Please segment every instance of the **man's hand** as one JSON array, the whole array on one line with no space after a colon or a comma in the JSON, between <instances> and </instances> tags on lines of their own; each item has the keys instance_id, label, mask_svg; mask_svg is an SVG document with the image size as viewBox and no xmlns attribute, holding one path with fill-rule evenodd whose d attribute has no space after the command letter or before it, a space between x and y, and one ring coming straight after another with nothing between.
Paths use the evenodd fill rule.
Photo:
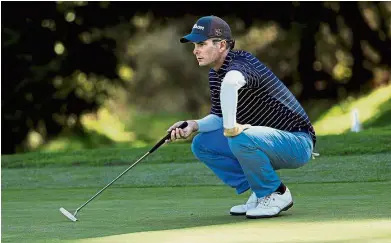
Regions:
<instances>
[{"instance_id":1,"label":"man's hand","mask_svg":"<svg viewBox=\"0 0 391 243\"><path fill-rule=\"evenodd\" d=\"M245 130L251 127L251 125L249 124L242 125L240 124L235 124L235 127L230 129L224 129L224 136L229 137L234 137L238 135L244 131Z\"/></svg>"},{"instance_id":2,"label":"man's hand","mask_svg":"<svg viewBox=\"0 0 391 243\"><path fill-rule=\"evenodd\" d=\"M168 132L172 131L171 132L171 139L164 141L167 143L174 141L178 139L185 139L189 137L192 133L198 131L198 124L193 120L187 120L188 126L183 129L177 128L185 121L179 121L172 125L167 131Z\"/></svg>"}]
</instances>

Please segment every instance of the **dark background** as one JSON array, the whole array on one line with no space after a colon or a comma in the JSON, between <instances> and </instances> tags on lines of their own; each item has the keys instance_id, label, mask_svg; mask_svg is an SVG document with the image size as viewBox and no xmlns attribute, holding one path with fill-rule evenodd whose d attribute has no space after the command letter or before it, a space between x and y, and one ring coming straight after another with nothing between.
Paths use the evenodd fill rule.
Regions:
<instances>
[{"instance_id":1,"label":"dark background","mask_svg":"<svg viewBox=\"0 0 391 243\"><path fill-rule=\"evenodd\" d=\"M102 105L112 102L117 110L122 110L123 116L127 116L127 107L135 107L138 111L176 113L184 112L200 116L204 116L209 107L209 96L207 82L207 69L198 67L191 53L192 45L181 45L178 38L189 32L199 16L214 15L224 18L230 25L237 42L236 48L250 51L275 72L306 108L313 122L333 104L349 97L366 93L390 82L391 46L391 4L386 2L177 2L2 2L2 128L2 154L31 151L32 147L28 145L28 135L33 131L39 135L43 144L64 132L84 137L88 133L80 120L83 114L94 114Z\"/></svg>"}]
</instances>

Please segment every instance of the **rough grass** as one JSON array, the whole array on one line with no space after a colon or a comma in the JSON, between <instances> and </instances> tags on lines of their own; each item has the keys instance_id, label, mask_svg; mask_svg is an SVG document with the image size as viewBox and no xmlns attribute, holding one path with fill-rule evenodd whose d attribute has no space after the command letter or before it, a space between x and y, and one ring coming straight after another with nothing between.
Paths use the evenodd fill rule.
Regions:
<instances>
[{"instance_id":1,"label":"rough grass","mask_svg":"<svg viewBox=\"0 0 391 243\"><path fill-rule=\"evenodd\" d=\"M153 143L148 146L138 148L123 146L92 149L56 152L34 152L22 154L6 155L1 155L2 164L2 168L42 167L46 166L59 167L80 165L91 166L116 165L122 165L131 163L139 158L153 147ZM359 133L347 133L339 135L318 136L318 141L315 150L323 156L356 155L371 153L371 154L391 151L391 126L386 126L388 127L368 129ZM164 145L156 152L152 156L148 156L145 160L148 164L169 163L175 162L180 163L193 162L194 158L191 152L189 143L168 144ZM165 135L163 131L161 138Z\"/></svg>"}]
</instances>

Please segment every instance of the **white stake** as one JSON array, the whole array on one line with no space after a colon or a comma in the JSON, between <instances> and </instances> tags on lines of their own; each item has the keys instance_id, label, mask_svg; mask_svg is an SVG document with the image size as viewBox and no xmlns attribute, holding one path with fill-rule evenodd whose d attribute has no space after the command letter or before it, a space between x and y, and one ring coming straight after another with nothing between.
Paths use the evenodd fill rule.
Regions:
<instances>
[{"instance_id":1,"label":"white stake","mask_svg":"<svg viewBox=\"0 0 391 243\"><path fill-rule=\"evenodd\" d=\"M359 120L359 113L358 109L354 109L352 112L352 120L351 131L353 132L357 132L361 131L361 124Z\"/></svg>"}]
</instances>

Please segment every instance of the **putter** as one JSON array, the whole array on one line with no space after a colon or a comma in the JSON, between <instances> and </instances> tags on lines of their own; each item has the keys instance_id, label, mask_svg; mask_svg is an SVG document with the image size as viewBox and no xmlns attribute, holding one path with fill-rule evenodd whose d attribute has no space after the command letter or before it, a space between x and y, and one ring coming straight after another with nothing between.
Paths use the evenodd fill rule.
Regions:
<instances>
[{"instance_id":1,"label":"putter","mask_svg":"<svg viewBox=\"0 0 391 243\"><path fill-rule=\"evenodd\" d=\"M78 208L76 210L73 214L68 211L62 207L58 210L71 221L75 222L79 219L76 218L77 213L85 206L100 194L117 180L132 168L138 163L161 146L161 145L165 143L165 140L169 139L171 135L171 131L163 138L151 149L139 159L135 162L108 184L103 188L82 205ZM183 129L183 128L187 127L188 124L185 120L179 127L179 128Z\"/></svg>"}]
</instances>

